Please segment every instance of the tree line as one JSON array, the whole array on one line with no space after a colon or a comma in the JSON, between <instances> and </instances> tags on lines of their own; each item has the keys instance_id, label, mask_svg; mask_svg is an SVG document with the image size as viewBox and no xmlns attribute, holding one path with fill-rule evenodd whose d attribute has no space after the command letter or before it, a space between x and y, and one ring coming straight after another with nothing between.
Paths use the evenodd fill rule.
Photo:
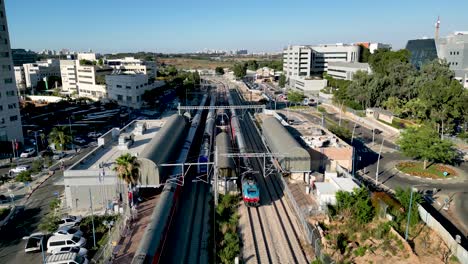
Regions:
<instances>
[{"instance_id":1,"label":"tree line","mask_svg":"<svg viewBox=\"0 0 468 264\"><path fill-rule=\"evenodd\" d=\"M380 107L391 111L397 116L421 122L437 123L445 127L448 131L452 131L456 125L466 122L468 115L468 92L454 77L454 73L449 68L448 64L444 61L435 60L425 64L418 71L410 62L410 52L406 50L391 51L387 50L378 50L368 58L372 73L368 73L360 71L355 74L352 81L338 80L325 76L329 81L329 85L334 89L334 102L342 103L354 109L361 110L370 107Z\"/></svg>"},{"instance_id":2,"label":"tree line","mask_svg":"<svg viewBox=\"0 0 468 264\"><path fill-rule=\"evenodd\" d=\"M246 73L247 70L251 70L254 71L260 68L264 67L268 67L273 69L277 71L282 71L283 67L283 63L282 60L256 61L258 60L250 60L243 62L234 64L233 68L232 69L234 73L234 76L239 79L245 77Z\"/></svg>"}]
</instances>

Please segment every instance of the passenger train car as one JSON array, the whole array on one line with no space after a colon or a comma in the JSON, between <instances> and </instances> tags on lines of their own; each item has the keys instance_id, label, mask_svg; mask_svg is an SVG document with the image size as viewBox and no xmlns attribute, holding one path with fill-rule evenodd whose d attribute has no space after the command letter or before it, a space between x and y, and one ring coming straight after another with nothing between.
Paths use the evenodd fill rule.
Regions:
<instances>
[{"instance_id":1,"label":"passenger train car","mask_svg":"<svg viewBox=\"0 0 468 264\"><path fill-rule=\"evenodd\" d=\"M207 116L205 124L205 128L203 136L202 143L198 160L199 163L208 162L210 161L210 155L213 143L213 139L214 137L213 133L215 133L214 129L215 123L215 109L210 109ZM203 165L199 164L197 168L197 172L200 176L200 174L208 174L210 165ZM216 102L216 98L215 94L212 94L210 104L210 106L215 106Z\"/></svg>"}]
</instances>

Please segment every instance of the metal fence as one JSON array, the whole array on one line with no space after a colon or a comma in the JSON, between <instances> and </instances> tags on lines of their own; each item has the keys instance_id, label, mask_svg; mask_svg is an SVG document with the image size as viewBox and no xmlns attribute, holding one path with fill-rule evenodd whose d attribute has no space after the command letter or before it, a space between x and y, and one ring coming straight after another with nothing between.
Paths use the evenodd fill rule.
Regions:
<instances>
[{"instance_id":1,"label":"metal fence","mask_svg":"<svg viewBox=\"0 0 468 264\"><path fill-rule=\"evenodd\" d=\"M294 210L304 231L306 241L314 248L314 252L317 259L320 259L323 263L327 264L334 263L332 259L327 255L323 252L321 243L322 239L320 233L320 227L311 225L307 220L307 217L304 212L298 205L286 182L280 173L276 175L280 179L280 183L282 188Z\"/></svg>"},{"instance_id":2,"label":"metal fence","mask_svg":"<svg viewBox=\"0 0 468 264\"><path fill-rule=\"evenodd\" d=\"M121 237L127 233L127 227L126 223L128 219L122 215L122 216L118 218L111 229L110 234L107 235L107 238L104 244L96 253L93 258L90 262L93 263L112 263L115 246L120 241Z\"/></svg>"}]
</instances>

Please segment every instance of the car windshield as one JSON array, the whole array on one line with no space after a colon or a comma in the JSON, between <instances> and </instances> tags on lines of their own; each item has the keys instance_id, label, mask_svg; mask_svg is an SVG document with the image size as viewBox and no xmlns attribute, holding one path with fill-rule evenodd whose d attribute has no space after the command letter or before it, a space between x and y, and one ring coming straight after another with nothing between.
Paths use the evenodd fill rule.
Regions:
<instances>
[{"instance_id":1,"label":"car windshield","mask_svg":"<svg viewBox=\"0 0 468 264\"><path fill-rule=\"evenodd\" d=\"M77 230L73 228L70 228L68 231L69 234L73 234L77 232Z\"/></svg>"},{"instance_id":2,"label":"car windshield","mask_svg":"<svg viewBox=\"0 0 468 264\"><path fill-rule=\"evenodd\" d=\"M72 241L76 243L78 243L80 240L81 239L77 236L73 236Z\"/></svg>"}]
</instances>

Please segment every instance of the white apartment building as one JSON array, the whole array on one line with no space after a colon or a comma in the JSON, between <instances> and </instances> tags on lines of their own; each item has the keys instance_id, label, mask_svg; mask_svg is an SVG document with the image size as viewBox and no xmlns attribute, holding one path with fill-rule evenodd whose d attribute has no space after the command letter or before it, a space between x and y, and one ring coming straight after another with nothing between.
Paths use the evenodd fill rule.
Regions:
<instances>
[{"instance_id":1,"label":"white apartment building","mask_svg":"<svg viewBox=\"0 0 468 264\"><path fill-rule=\"evenodd\" d=\"M122 72L119 69L112 74L106 76L107 92L108 98L116 101L120 105L125 106L136 109L140 109L143 103L142 96L145 91L154 89L163 86L165 82L159 81L155 81L152 79L150 80L148 75L144 74L140 72L136 71L132 73L128 71Z\"/></svg>"},{"instance_id":2,"label":"white apartment building","mask_svg":"<svg viewBox=\"0 0 468 264\"><path fill-rule=\"evenodd\" d=\"M455 78L466 88L468 88L468 31L458 31L451 34L445 38L440 38L436 40L437 55L439 59L445 59L449 65L450 69L455 72Z\"/></svg>"},{"instance_id":3,"label":"white apartment building","mask_svg":"<svg viewBox=\"0 0 468 264\"><path fill-rule=\"evenodd\" d=\"M338 79L348 80L352 80L354 75L357 71L362 71L370 73L372 72L368 63L350 62L329 62L328 65L327 74L333 78Z\"/></svg>"},{"instance_id":4,"label":"white apartment building","mask_svg":"<svg viewBox=\"0 0 468 264\"><path fill-rule=\"evenodd\" d=\"M18 98L13 64L11 51L9 34L6 16L4 1L0 1L0 79L0 141L7 141L16 140L23 143L23 138L21 118L19 109L20 107Z\"/></svg>"},{"instance_id":5,"label":"white apartment building","mask_svg":"<svg viewBox=\"0 0 468 264\"><path fill-rule=\"evenodd\" d=\"M55 59L49 59L45 61L40 61L35 63L31 63L23 64L25 78L26 88L34 88L37 86L38 82L42 80L46 77L56 76L59 77L60 75L60 65L59 60Z\"/></svg>"},{"instance_id":6,"label":"white apartment building","mask_svg":"<svg viewBox=\"0 0 468 264\"><path fill-rule=\"evenodd\" d=\"M152 61L144 61L137 59L133 57L126 57L123 59L116 59L106 60L106 64L110 67L121 70L122 73L128 72L132 73L136 72L146 74L150 78L157 78L157 69L156 62Z\"/></svg>"},{"instance_id":7,"label":"white apartment building","mask_svg":"<svg viewBox=\"0 0 468 264\"><path fill-rule=\"evenodd\" d=\"M62 82L62 91L68 93L78 92L77 76L76 67L76 61L74 60L60 60L60 70Z\"/></svg>"},{"instance_id":8,"label":"white apartment building","mask_svg":"<svg viewBox=\"0 0 468 264\"><path fill-rule=\"evenodd\" d=\"M78 61L77 59L76 64L77 79L78 91L79 96L84 97L88 97L92 99L97 100L107 98L107 93L106 89L105 76L111 74L113 70L112 68L106 66L88 65L80 65L79 59Z\"/></svg>"}]
</instances>

